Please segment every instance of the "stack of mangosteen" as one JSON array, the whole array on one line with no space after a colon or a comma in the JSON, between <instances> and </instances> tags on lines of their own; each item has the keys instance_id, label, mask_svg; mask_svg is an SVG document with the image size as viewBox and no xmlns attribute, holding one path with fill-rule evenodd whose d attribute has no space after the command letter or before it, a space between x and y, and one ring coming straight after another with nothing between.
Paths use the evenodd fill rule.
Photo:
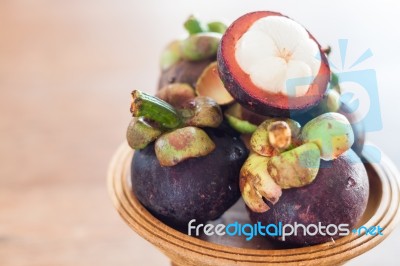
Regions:
<instances>
[{"instance_id":1,"label":"stack of mangosteen","mask_svg":"<svg viewBox=\"0 0 400 266\"><path fill-rule=\"evenodd\" d=\"M246 204L251 220L265 225L280 222L284 224L348 224L350 228L359 221L366 207L369 191L367 173L358 155L362 149L364 138L364 129L352 125L353 117L346 105L340 102L340 89L336 77L330 70L327 58L328 53L302 25L279 13L264 11L247 13L227 27L221 22L202 23L191 15L184 25L188 33L187 39L172 41L162 53L160 63L162 71L156 96L152 96L137 90L132 92L131 112L133 116L127 131L127 139L130 146L136 150L132 161L131 176L133 192L141 203L155 216L172 227L182 230L192 218L200 223L218 218L241 197ZM339 234L308 236L300 233L296 236L286 237L285 242L303 245L322 243L338 238Z\"/></svg>"}]
</instances>

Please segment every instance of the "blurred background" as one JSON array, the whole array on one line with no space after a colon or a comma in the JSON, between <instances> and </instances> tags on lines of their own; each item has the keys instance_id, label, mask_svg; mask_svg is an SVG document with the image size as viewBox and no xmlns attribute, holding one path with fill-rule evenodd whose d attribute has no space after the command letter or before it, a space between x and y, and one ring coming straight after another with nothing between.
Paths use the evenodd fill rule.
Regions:
<instances>
[{"instance_id":1,"label":"blurred background","mask_svg":"<svg viewBox=\"0 0 400 266\"><path fill-rule=\"evenodd\" d=\"M371 49L374 56L360 64L358 69L372 69L376 71L383 125L383 130L367 134L369 138L400 167L398 107L400 96L398 76L400 72L399 61L400 34L397 28L400 23L400 4L396 1L269 1L263 0L241 1L226 0L212 1L177 0L161 1L115 0L69 0L1 0L0 5L0 265L169 265L167 258L129 229L119 217L111 204L106 187L107 166L113 153L125 137L125 131L130 118L129 108L130 93L134 88L154 93L159 73L158 62L159 54L167 42L184 34L182 23L192 13L205 20L223 20L228 23L248 11L273 10L286 14L303 24L324 45L331 45L333 49L332 60L339 60L338 39L348 39L347 61L351 65L366 49ZM398 246L400 242L400 230L398 229L379 246L354 260L349 265L398 265Z\"/></svg>"}]
</instances>

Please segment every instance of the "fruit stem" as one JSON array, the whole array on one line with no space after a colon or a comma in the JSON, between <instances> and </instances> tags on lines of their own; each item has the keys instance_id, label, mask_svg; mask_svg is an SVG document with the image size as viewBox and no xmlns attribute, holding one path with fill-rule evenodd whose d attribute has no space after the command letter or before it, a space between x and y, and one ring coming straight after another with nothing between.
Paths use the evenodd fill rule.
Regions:
<instances>
[{"instance_id":1,"label":"fruit stem","mask_svg":"<svg viewBox=\"0 0 400 266\"><path fill-rule=\"evenodd\" d=\"M283 150L289 147L291 143L291 130L288 124L284 121L275 121L270 124L267 129L268 131L268 140L271 145L276 149L279 150Z\"/></svg>"},{"instance_id":2,"label":"fruit stem","mask_svg":"<svg viewBox=\"0 0 400 266\"><path fill-rule=\"evenodd\" d=\"M173 129L179 127L182 122L180 117L174 107L162 100L154 96L145 93L135 89L132 93L132 101L130 111L134 117L142 117L158 122L162 126L169 129Z\"/></svg>"},{"instance_id":3,"label":"fruit stem","mask_svg":"<svg viewBox=\"0 0 400 266\"><path fill-rule=\"evenodd\" d=\"M332 48L331 50L331 46L328 46L322 49L322 50L328 57L330 55Z\"/></svg>"}]
</instances>

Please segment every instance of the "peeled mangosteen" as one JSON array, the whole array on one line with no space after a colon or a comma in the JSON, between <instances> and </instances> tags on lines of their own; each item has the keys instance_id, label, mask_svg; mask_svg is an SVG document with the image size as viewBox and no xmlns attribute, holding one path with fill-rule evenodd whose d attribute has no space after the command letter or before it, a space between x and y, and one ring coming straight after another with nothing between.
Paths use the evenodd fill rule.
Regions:
<instances>
[{"instance_id":1,"label":"peeled mangosteen","mask_svg":"<svg viewBox=\"0 0 400 266\"><path fill-rule=\"evenodd\" d=\"M187 159L174 166L168 167L161 166L154 151L154 144L150 144L146 148L136 151L132 162L131 173L132 188L139 201L154 215L162 221L175 228L184 228L190 220L195 219L200 222L217 219L240 198L239 181L239 175L240 169L248 155L248 151L242 141L237 136L229 135L226 131L219 129L205 129L216 146L215 150L206 156Z\"/></svg>"},{"instance_id":2,"label":"peeled mangosteen","mask_svg":"<svg viewBox=\"0 0 400 266\"><path fill-rule=\"evenodd\" d=\"M298 23L279 13L266 11L259 11L244 15L235 21L227 30L222 38L217 55L219 74L226 88L237 101L244 107L263 115L287 117L294 113L301 113L311 108L320 102L326 90L330 75L329 65L325 55L315 38L302 26Z\"/></svg>"},{"instance_id":3,"label":"peeled mangosteen","mask_svg":"<svg viewBox=\"0 0 400 266\"><path fill-rule=\"evenodd\" d=\"M249 211L251 220L255 223L260 222L264 225L282 223L283 225L288 224L294 225L295 222L307 226L311 224L318 225L320 223L324 226L331 224L338 226L340 224L348 224L349 233L360 220L366 208L369 192L369 185L367 172L359 157L351 150L349 150L333 161L327 161L321 160L318 175L312 183L303 187L283 190L280 199L275 205L271 205L269 210L263 213L258 213ZM286 236L285 242L298 245L312 245L327 242L340 237L339 232L331 235L323 235L318 233L314 236L308 235L304 236L303 228L299 227L296 235ZM274 237L275 240L283 241L282 238ZM334 228L330 228L330 233L334 232ZM314 232L314 229L309 230Z\"/></svg>"},{"instance_id":4,"label":"peeled mangosteen","mask_svg":"<svg viewBox=\"0 0 400 266\"><path fill-rule=\"evenodd\" d=\"M158 88L160 89L170 84L175 83L186 83L195 88L198 79L206 67L215 60L215 56L211 58L198 61L191 61L183 59L177 62L167 69L162 71L159 81Z\"/></svg>"}]
</instances>

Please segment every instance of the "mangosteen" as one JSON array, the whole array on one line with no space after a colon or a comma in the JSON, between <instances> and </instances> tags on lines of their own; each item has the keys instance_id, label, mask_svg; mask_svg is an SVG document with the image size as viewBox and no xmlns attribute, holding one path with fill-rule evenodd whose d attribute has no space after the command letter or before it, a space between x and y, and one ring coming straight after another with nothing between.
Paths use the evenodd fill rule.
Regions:
<instances>
[{"instance_id":1,"label":"mangosteen","mask_svg":"<svg viewBox=\"0 0 400 266\"><path fill-rule=\"evenodd\" d=\"M159 89L171 83L186 83L194 88L196 87L196 83L203 71L210 63L216 60L216 55L219 44L226 27L222 22L215 21L208 23L204 23L193 16L190 16L183 25L189 35L185 39L173 41L166 46L162 52L160 58L160 67L162 72L159 81Z\"/></svg>"},{"instance_id":2,"label":"mangosteen","mask_svg":"<svg viewBox=\"0 0 400 266\"><path fill-rule=\"evenodd\" d=\"M294 114L305 112L320 102L324 95L330 78L330 71L327 59L319 44L315 39L302 25L279 13L266 11L259 11L246 14L235 21L227 30L222 38L217 55L219 74L226 88L237 101L244 107L263 115L287 117Z\"/></svg>"},{"instance_id":3,"label":"mangosteen","mask_svg":"<svg viewBox=\"0 0 400 266\"><path fill-rule=\"evenodd\" d=\"M207 59L199 61L191 61L183 59L175 63L167 69L162 71L159 80L158 88L160 89L170 84L175 83L185 83L189 84L193 88L195 88L198 79L206 67L215 60L215 56L214 58Z\"/></svg>"},{"instance_id":4,"label":"mangosteen","mask_svg":"<svg viewBox=\"0 0 400 266\"><path fill-rule=\"evenodd\" d=\"M127 139L132 148L136 150L132 163L131 174L132 188L139 201L154 215L169 225L178 229L183 229L191 219L195 219L200 222L216 219L240 198L239 179L240 169L249 152L236 133L232 135L223 121L222 111L219 106L213 99L201 96L196 97L180 104L181 108L177 109L165 101L135 89L132 93L131 111L133 119L127 129ZM171 101L182 92L187 91L186 86L167 87L162 94Z\"/></svg>"},{"instance_id":5,"label":"mangosteen","mask_svg":"<svg viewBox=\"0 0 400 266\"><path fill-rule=\"evenodd\" d=\"M221 129L205 129L216 147L212 152L205 156L187 159L174 166L161 166L154 149L154 142L141 150L137 150L132 161L131 173L132 189L139 201L156 217L170 226L177 228L184 228L190 220L195 219L198 223L217 219L240 198L239 179L240 169L248 155L248 151L241 140Z\"/></svg>"},{"instance_id":6,"label":"mangosteen","mask_svg":"<svg viewBox=\"0 0 400 266\"><path fill-rule=\"evenodd\" d=\"M301 224L306 227L312 224L326 226L331 224L337 227L341 224L348 224L342 228L348 228L348 234L360 220L366 208L369 194L369 187L368 176L365 168L360 159L353 150L349 150L334 160L330 161L321 160L318 173L314 181L309 185L298 188L294 188L283 190L279 200L274 204L270 204L270 208L267 212L260 213L249 210L251 220L255 223L260 222L264 225L281 223L294 225L294 223ZM331 241L340 237L340 231L330 227L328 235L324 230L325 235L318 233L315 235L304 235L304 229L298 226L297 235L286 236L284 242L303 246L306 245L312 245ZM274 237L275 240L284 241L279 237ZM309 231L315 232L314 228Z\"/></svg>"}]
</instances>

